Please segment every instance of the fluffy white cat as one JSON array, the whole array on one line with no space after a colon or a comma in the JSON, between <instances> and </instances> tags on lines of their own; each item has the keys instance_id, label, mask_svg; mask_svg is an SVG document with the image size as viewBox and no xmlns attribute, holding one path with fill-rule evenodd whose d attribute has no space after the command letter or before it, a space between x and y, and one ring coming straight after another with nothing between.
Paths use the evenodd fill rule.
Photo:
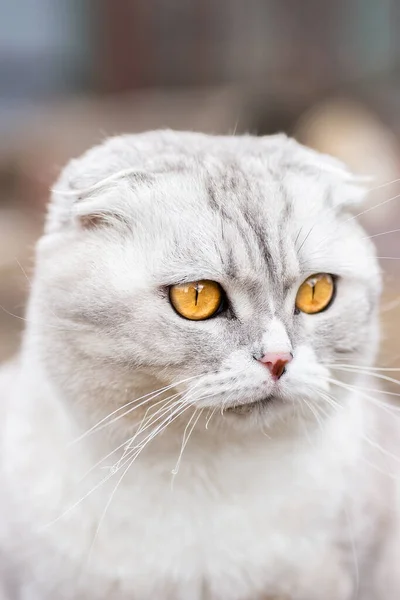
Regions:
<instances>
[{"instance_id":1,"label":"fluffy white cat","mask_svg":"<svg viewBox=\"0 0 400 600\"><path fill-rule=\"evenodd\" d=\"M45 231L37 247L37 263L27 313L27 324L19 357L0 371L1 449L0 476L0 565L4 599L11 600L258 600L277 597L295 600L397 600L400 596L399 496L396 487L396 412L369 380L378 345L378 309L381 281L373 246L350 211L365 194L342 164L305 148L285 137L216 137L193 133L162 131L113 138L68 165L53 190Z\"/></svg>"}]
</instances>

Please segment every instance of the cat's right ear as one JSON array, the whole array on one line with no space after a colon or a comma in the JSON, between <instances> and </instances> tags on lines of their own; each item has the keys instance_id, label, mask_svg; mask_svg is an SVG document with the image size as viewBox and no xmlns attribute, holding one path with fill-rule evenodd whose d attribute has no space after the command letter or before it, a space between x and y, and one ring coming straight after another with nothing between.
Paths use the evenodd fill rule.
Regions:
<instances>
[{"instance_id":1,"label":"cat's right ear","mask_svg":"<svg viewBox=\"0 0 400 600\"><path fill-rule=\"evenodd\" d=\"M72 228L80 228L84 230L110 226L129 226L129 218L132 214L132 196L140 185L149 185L152 181L152 177L146 173L142 173L132 169L121 170L96 181L89 186L83 187L82 182L71 177L71 167L75 161L72 161L62 174L56 185L52 190L52 195L49 207L45 230L46 233L51 233Z\"/></svg>"}]
</instances>

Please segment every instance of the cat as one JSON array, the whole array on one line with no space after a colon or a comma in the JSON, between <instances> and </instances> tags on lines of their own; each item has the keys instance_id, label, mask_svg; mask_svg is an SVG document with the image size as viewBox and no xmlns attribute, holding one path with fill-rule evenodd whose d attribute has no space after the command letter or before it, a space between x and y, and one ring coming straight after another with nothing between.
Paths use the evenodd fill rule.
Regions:
<instances>
[{"instance_id":1,"label":"cat","mask_svg":"<svg viewBox=\"0 0 400 600\"><path fill-rule=\"evenodd\" d=\"M272 597L299 600L396 600L400 597L399 556L399 498L396 486L396 414L370 379L379 344L379 306L381 275L373 244L354 218L366 192L362 183L339 161L306 148L284 135L223 137L189 132L155 131L111 138L68 165L53 188L43 237L39 241L21 353L1 370L0 549L0 580L6 600L151 600L261 600Z\"/></svg>"}]
</instances>

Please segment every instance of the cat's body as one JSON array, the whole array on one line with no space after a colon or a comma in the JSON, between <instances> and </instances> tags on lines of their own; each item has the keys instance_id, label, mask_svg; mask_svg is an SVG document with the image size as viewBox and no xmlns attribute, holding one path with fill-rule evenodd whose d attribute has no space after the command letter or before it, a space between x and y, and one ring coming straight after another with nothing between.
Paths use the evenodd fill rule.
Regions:
<instances>
[{"instance_id":1,"label":"cat's body","mask_svg":"<svg viewBox=\"0 0 400 600\"><path fill-rule=\"evenodd\" d=\"M389 407L385 412L365 396L369 383L366 372L342 371L336 388L329 385L331 362L370 365L377 350L377 309L380 281L372 246L347 212L346 204L359 194L349 175L336 163L305 150L286 138L214 138L200 135L158 132L115 139L71 166L56 187L45 234L38 247L38 266L29 306L27 329L19 359L1 372L0 559L4 595L7 600L131 600L260 600L279 596L295 600L396 600L400 594L398 563L398 500L389 453L396 453ZM183 320L171 307L164 287L198 279L217 280L227 292L229 308L203 322ZM332 272L339 280L332 306L320 314L309 315L292 312L297 288L310 274ZM271 379L259 358L273 351L288 352L294 357L279 380ZM162 395L136 400L165 385L165 403L173 392L182 394L164 405ZM78 438L100 421L100 429ZM146 440L146 436L165 425L165 430ZM135 444L140 452L131 466ZM385 445L384 453L369 442ZM136 409L123 416L123 407ZM142 422L143 431L132 439Z\"/></svg>"}]
</instances>

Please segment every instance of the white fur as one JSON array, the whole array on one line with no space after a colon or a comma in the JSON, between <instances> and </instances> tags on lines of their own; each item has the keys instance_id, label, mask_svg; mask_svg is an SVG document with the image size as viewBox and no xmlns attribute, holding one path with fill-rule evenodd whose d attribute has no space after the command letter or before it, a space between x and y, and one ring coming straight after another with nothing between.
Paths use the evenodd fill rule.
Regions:
<instances>
[{"instance_id":1,"label":"white fur","mask_svg":"<svg viewBox=\"0 0 400 600\"><path fill-rule=\"evenodd\" d=\"M382 443L382 426L387 440L391 437L381 413L361 390L371 384L365 375L332 371L338 345L343 344L353 362L370 365L377 351L377 304L381 282L372 246L346 209L355 199L352 180L343 167L284 138L223 138L153 131L145 135L116 138L69 166L56 186L44 237L39 243L37 269L28 312L28 324L19 358L1 372L0 558L5 598L14 599L257 600L279 596L297 600L396 600L400 595L396 533L398 505L386 455L366 442L366 438ZM116 447L129 441L151 404L89 434L83 434L109 414L166 384L192 398L187 410L144 448L131 467L111 472L124 448L105 459ZM174 313L158 287L199 277L220 280L234 306L235 318L223 316L200 323L183 321ZM250 183L256 181L245 209L259 209L259 223L268 222L269 250L280 281L267 269L254 237L248 242L253 253L250 263L240 231L245 192L218 182L229 172L236 173L238 163ZM340 276L337 298L330 309L319 315L292 315L296 290L306 276L322 271ZM294 357L282 379L275 385L253 354L292 350ZM226 221L210 211L206 197L205 177L211 177L215 198L234 212ZM235 248L235 278L225 275L221 257L228 248ZM291 211L278 228L283 184L290 199ZM253 410L250 405L272 392L281 400L265 409ZM328 379L334 377L359 389L333 388ZM221 409L244 404L244 412L221 414ZM325 393L334 394L338 408L322 401ZM195 425L182 454L182 445L191 425ZM282 300L280 280L290 282ZM303 229L301 250L293 241ZM279 238L285 236L284 256ZM322 410L309 410L317 402Z\"/></svg>"}]
</instances>

